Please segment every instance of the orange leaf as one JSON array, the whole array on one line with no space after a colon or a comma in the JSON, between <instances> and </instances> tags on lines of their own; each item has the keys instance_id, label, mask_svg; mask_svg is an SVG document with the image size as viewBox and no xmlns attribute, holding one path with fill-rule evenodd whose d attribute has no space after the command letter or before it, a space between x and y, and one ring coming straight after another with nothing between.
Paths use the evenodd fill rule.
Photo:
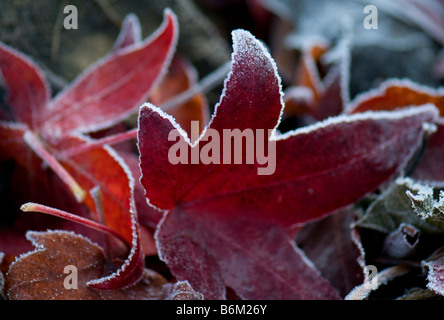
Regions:
<instances>
[{"instance_id":1,"label":"orange leaf","mask_svg":"<svg viewBox=\"0 0 444 320\"><path fill-rule=\"evenodd\" d=\"M355 99L347 108L346 113L356 113L368 111L393 110L399 108L411 106L417 106L430 103L435 105L439 110L442 117L444 114L444 90L437 89L433 89L429 87L419 85L408 80L387 80L376 89L372 90L362 94Z\"/></svg>"}]
</instances>

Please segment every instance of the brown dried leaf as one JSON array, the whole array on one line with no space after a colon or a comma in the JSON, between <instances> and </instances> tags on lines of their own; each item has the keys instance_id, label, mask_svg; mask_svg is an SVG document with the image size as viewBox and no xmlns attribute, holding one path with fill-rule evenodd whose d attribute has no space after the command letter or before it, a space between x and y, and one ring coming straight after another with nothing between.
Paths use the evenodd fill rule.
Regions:
<instances>
[{"instance_id":1,"label":"brown dried leaf","mask_svg":"<svg viewBox=\"0 0 444 320\"><path fill-rule=\"evenodd\" d=\"M167 282L163 277L153 271L145 269L142 280L128 288L117 290L96 290L88 286L88 281L100 278L113 271L111 263L107 260L101 247L96 245L86 238L71 232L61 231L35 232L29 231L27 237L37 249L19 257L11 266L6 276L5 287L5 292L11 300L106 300L117 299L121 300L128 299L163 299L168 295L170 286L166 286ZM66 266L74 266L77 270L77 289L71 288L67 283L74 285L72 278L73 272L64 271Z\"/></svg>"}]
</instances>

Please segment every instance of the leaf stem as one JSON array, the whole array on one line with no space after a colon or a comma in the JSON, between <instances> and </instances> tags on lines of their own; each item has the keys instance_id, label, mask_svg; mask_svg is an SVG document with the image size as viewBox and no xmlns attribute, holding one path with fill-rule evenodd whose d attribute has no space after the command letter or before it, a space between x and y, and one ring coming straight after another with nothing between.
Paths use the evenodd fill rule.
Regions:
<instances>
[{"instance_id":1,"label":"leaf stem","mask_svg":"<svg viewBox=\"0 0 444 320\"><path fill-rule=\"evenodd\" d=\"M60 153L58 156L59 158L70 157L82 153L101 147L108 144L110 145L115 144L129 140L137 137L137 128L135 128L122 133L120 133L109 136L99 139L94 140L89 142L72 147L68 148Z\"/></svg>"},{"instance_id":2,"label":"leaf stem","mask_svg":"<svg viewBox=\"0 0 444 320\"><path fill-rule=\"evenodd\" d=\"M210 90L215 87L223 81L226 77L231 68L231 61L225 63L213 72L205 77L198 83L191 88L179 94L167 101L163 103L158 107L164 111L167 111L171 109L176 106L186 102L192 98L195 95L199 93L204 93Z\"/></svg>"},{"instance_id":3,"label":"leaf stem","mask_svg":"<svg viewBox=\"0 0 444 320\"><path fill-rule=\"evenodd\" d=\"M115 231L106 226L86 218L75 215L62 210L31 202L29 202L22 205L20 209L24 212L35 212L42 213L58 217L78 223L102 232L104 232L114 236L124 243L128 245L127 241L119 234Z\"/></svg>"}]
</instances>

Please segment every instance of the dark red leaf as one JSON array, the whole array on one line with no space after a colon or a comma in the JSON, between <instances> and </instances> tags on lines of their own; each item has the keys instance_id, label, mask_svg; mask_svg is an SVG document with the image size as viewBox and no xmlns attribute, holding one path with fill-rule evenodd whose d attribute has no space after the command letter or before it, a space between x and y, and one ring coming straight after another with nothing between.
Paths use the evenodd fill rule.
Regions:
<instances>
[{"instance_id":1,"label":"dark red leaf","mask_svg":"<svg viewBox=\"0 0 444 320\"><path fill-rule=\"evenodd\" d=\"M118 155L110 147L99 147L67 156L63 153L67 149L88 143L86 138L76 135L79 131L95 130L111 126L136 111L139 104L146 100L152 89L158 84L165 72L173 54L177 38L177 24L175 16L170 10L166 10L163 24L152 36L141 42L138 21L133 15L126 19L114 50L96 64L90 67L56 97L51 101L48 86L39 68L28 58L3 44L0 45L0 68L8 90L10 107L18 122L2 122L0 126L0 150L2 160L13 159L26 170L30 176L35 174L34 182L47 180L48 171L40 169L43 164L53 170L78 201L94 212L94 220L104 224L122 237L131 249L128 258L116 273L105 279L99 279L92 285L101 289L116 289L130 285L142 276L144 263L134 199L134 181L129 169ZM38 194L45 193L49 195L53 193L49 185L29 185L30 188L41 188ZM56 199L49 204L59 201L64 208L64 198ZM72 212L79 213L76 205ZM27 199L39 202L40 199Z\"/></svg>"},{"instance_id":2,"label":"dark red leaf","mask_svg":"<svg viewBox=\"0 0 444 320\"><path fill-rule=\"evenodd\" d=\"M243 299L330 299L339 297L336 291L322 278L292 241L289 231L294 225L316 219L354 202L399 172L421 144L425 122L435 122L438 113L432 105L396 112L369 113L335 118L282 135L268 132L278 126L283 107L280 83L274 62L259 41L245 31L235 31L232 70L227 79L222 97L207 128L193 147L185 133L171 117L152 105L144 105L139 112L139 148L141 155L142 182L150 203L169 212L163 218L156 233L159 254L179 280L187 280L207 298L225 298L225 285L230 287ZM209 145L212 139L208 136L218 134L221 139L226 129L252 130L261 129L265 131L269 153L275 143L277 153L268 160L275 160L275 170L261 175L258 170L264 167L255 159L254 164L222 164L223 154L230 149L220 150L220 163L173 164L168 156L171 147L175 145L187 150L189 155ZM170 132L179 132L179 140L169 141ZM237 151L231 147L231 153Z\"/></svg>"},{"instance_id":3,"label":"dark red leaf","mask_svg":"<svg viewBox=\"0 0 444 320\"><path fill-rule=\"evenodd\" d=\"M353 236L356 231L352 226L356 219L358 213L352 208L348 207L319 221L307 224L298 232L296 240L297 244L321 272L338 291L343 298L356 286L362 283L364 279L364 274L363 267L360 263L364 258Z\"/></svg>"},{"instance_id":4,"label":"dark red leaf","mask_svg":"<svg viewBox=\"0 0 444 320\"><path fill-rule=\"evenodd\" d=\"M143 276L144 263L142 251L139 238L139 230L136 216L134 212L130 219L132 223L131 227L133 231L132 239L132 243L127 246L131 248L129 255L122 265L121 263L118 270L111 274L101 278L92 280L88 282L89 286L96 289L107 290L116 290L129 287L138 281ZM35 203L27 203L21 206L21 208L24 212L40 212L66 219L94 229L109 233L117 238L117 239L125 241L125 239L118 233L112 229L97 222L77 216L67 212Z\"/></svg>"},{"instance_id":5,"label":"dark red leaf","mask_svg":"<svg viewBox=\"0 0 444 320\"><path fill-rule=\"evenodd\" d=\"M287 236L284 228L274 225L257 217L256 219L226 216L222 213L214 213L211 208L202 207L180 208L172 210L160 226L157 232L158 249L162 258L176 277L188 279L193 287L204 294L205 299L225 299L225 286L231 287L242 299L336 299L340 297L331 286L312 266L301 250L296 247L291 238Z\"/></svg>"}]
</instances>

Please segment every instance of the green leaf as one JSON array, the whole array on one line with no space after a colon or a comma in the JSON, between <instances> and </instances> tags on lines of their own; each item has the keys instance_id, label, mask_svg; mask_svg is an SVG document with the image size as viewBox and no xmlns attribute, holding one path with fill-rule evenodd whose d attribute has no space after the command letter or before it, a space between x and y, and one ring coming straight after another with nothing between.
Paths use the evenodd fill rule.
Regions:
<instances>
[{"instance_id":1,"label":"green leaf","mask_svg":"<svg viewBox=\"0 0 444 320\"><path fill-rule=\"evenodd\" d=\"M439 233L444 231L444 222L435 221L433 217L426 216L427 213L432 211L436 201L433 196L434 190L427 186L420 184L409 178L398 178L392 185L372 202L365 212L363 216L356 222L356 226L375 230L386 233L394 231L403 223L411 225L426 233Z\"/></svg>"}]
</instances>

